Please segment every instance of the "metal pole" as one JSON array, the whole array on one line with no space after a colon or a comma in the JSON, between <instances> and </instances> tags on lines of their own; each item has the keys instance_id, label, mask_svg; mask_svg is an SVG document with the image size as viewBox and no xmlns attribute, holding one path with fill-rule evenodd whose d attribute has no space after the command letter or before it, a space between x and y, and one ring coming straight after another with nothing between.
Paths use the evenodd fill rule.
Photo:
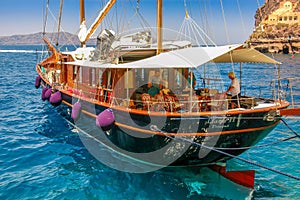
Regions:
<instances>
[{"instance_id":1,"label":"metal pole","mask_svg":"<svg viewBox=\"0 0 300 200\"><path fill-rule=\"evenodd\" d=\"M192 112L193 100L193 73L191 69L190 71L190 112Z\"/></svg>"},{"instance_id":2,"label":"metal pole","mask_svg":"<svg viewBox=\"0 0 300 200\"><path fill-rule=\"evenodd\" d=\"M281 86L280 77L281 79L280 74L280 65L276 65L278 66L278 98L281 103L281 97L280 93L281 89Z\"/></svg>"},{"instance_id":3,"label":"metal pole","mask_svg":"<svg viewBox=\"0 0 300 200\"><path fill-rule=\"evenodd\" d=\"M292 85L292 81L291 83L290 79L288 79L290 87L290 92L292 104L292 107L294 107L294 99Z\"/></svg>"},{"instance_id":4,"label":"metal pole","mask_svg":"<svg viewBox=\"0 0 300 200\"><path fill-rule=\"evenodd\" d=\"M240 90L242 87L242 63L240 63ZM244 95L246 95L245 92Z\"/></svg>"},{"instance_id":5,"label":"metal pole","mask_svg":"<svg viewBox=\"0 0 300 200\"><path fill-rule=\"evenodd\" d=\"M127 108L129 108L130 101L129 98L129 76L128 78L129 74L128 68L127 67L126 76L126 83L127 89L126 87L127 95L126 93L127 99L126 97L127 101Z\"/></svg>"}]
</instances>

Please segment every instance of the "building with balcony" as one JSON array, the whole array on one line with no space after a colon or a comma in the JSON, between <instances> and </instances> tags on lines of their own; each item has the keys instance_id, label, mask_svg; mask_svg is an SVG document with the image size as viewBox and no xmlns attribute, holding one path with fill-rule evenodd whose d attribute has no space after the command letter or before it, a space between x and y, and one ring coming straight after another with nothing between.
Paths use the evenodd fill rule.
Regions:
<instances>
[{"instance_id":1,"label":"building with balcony","mask_svg":"<svg viewBox=\"0 0 300 200\"><path fill-rule=\"evenodd\" d=\"M295 12L296 9L298 5L298 2L294 3L286 0L282 2L280 2L280 5L278 9L274 11L262 21L261 25L266 26L271 25L284 24L291 25L296 24L300 24L300 12Z\"/></svg>"}]
</instances>

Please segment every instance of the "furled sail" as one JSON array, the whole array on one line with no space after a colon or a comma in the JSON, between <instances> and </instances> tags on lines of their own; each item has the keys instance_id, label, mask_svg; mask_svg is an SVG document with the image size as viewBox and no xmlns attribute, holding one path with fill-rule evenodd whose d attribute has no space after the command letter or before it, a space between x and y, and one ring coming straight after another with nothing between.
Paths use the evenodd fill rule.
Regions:
<instances>
[{"instance_id":1,"label":"furled sail","mask_svg":"<svg viewBox=\"0 0 300 200\"><path fill-rule=\"evenodd\" d=\"M79 40L83 43L87 41L94 33L96 29L101 22L112 7L115 4L116 0L110 0L102 10L99 14L95 21L94 22L88 30L86 32L86 28L85 21L82 21L80 28L80 34L78 34Z\"/></svg>"}]
</instances>

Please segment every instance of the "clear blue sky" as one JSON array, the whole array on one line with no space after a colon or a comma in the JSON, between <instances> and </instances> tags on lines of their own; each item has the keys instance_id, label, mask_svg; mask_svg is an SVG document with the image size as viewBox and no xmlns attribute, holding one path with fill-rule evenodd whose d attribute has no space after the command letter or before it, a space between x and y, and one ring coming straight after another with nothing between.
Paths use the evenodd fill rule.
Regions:
<instances>
[{"instance_id":1,"label":"clear blue sky","mask_svg":"<svg viewBox=\"0 0 300 200\"><path fill-rule=\"evenodd\" d=\"M45 7L47 0L1 0L0 13L1 13L0 24L0 36L6 36L20 34L26 34L39 32L43 30L43 23ZM226 17L227 28L229 32L230 37L229 39L231 43L239 42L243 42L253 30L254 26L254 15L258 7L264 4L265 0L222 0ZM218 43L226 43L227 38L225 32L220 0L186 0L190 15L200 26L203 21L203 16L206 16L209 24L210 30L215 33L214 38ZM164 0L164 24L168 28L176 30L179 29L184 17L184 13L183 0ZM63 16L62 27L64 31L75 33L78 31L79 23L79 0L64 0L63 11ZM140 0L140 10L144 17L150 25L155 26L155 4L156 0ZM97 11L101 9L101 0L86 0L86 17L89 25L97 15ZM59 0L50 0L50 5L49 22L53 20L52 14L57 18L58 14ZM53 24L49 23L47 27L47 31L54 31L57 29ZM125 4L129 0L119 0L123 5L118 5L118 9L122 11L124 2ZM199 11L204 10L205 6L207 13L201 16ZM129 12L125 14L129 18L134 12ZM242 19L238 8L238 4L242 13ZM136 1L132 0L134 6Z\"/></svg>"}]
</instances>

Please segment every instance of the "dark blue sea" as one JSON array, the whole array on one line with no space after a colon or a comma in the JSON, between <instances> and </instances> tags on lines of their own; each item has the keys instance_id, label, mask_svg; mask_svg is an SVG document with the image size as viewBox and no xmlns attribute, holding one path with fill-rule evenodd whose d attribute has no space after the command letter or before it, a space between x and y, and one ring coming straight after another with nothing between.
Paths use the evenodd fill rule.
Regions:
<instances>
[{"instance_id":1,"label":"dark blue sea","mask_svg":"<svg viewBox=\"0 0 300 200\"><path fill-rule=\"evenodd\" d=\"M239 156L264 167L259 167L233 158L229 163L229 168L238 169L252 169L256 170L254 190L247 189L229 181L208 169L168 168L146 173L127 173L110 168L100 162L92 156L82 143L78 132L66 120L60 113L60 107L55 108L46 101L41 101L41 89L34 88L34 81L36 76L35 67L36 63L39 58L41 48L37 46L0 46L0 148L0 199L106 199L140 199L144 200L189 199L300 199L300 181L286 175L300 177L300 137L290 138L300 133L300 118L290 117L284 119L287 124L281 123L264 139L257 144L258 148L251 149ZM266 91L272 91L271 81L276 75L275 65L259 67L255 65L244 65L243 78L243 83L247 88L247 94L255 94L259 87L263 96ZM281 78L294 76L299 77L300 67L300 55L296 55L293 59L290 55L275 55L276 59L282 62L281 70ZM300 102L300 84L296 80L292 85L295 93L294 102ZM283 82L282 87L284 97L289 95L288 88L292 82ZM268 169L274 169L282 173L274 172Z\"/></svg>"}]
</instances>

